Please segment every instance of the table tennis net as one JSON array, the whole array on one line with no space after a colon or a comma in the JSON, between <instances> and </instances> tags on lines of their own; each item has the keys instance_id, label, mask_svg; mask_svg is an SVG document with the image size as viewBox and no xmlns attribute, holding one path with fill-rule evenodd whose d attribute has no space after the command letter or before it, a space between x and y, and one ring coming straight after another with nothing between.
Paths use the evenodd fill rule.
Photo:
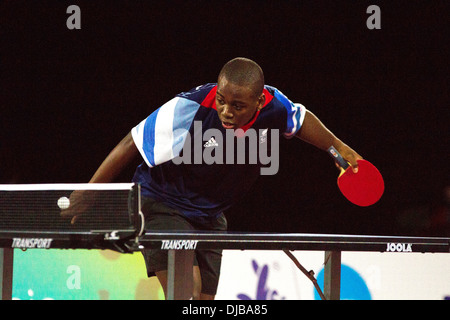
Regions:
<instances>
[{"instance_id":1,"label":"table tennis net","mask_svg":"<svg viewBox=\"0 0 450 320\"><path fill-rule=\"evenodd\" d=\"M51 232L68 231L115 230L122 230L133 229L134 215L137 211L136 204L137 191L133 184L67 184L65 185L0 185L0 230L17 231L47 231ZM71 225L71 218L61 216L62 209L58 205L58 200L63 197L71 199L71 206L75 202L71 198L72 193L82 191L84 196L80 199L79 214L75 223Z\"/></svg>"}]
</instances>

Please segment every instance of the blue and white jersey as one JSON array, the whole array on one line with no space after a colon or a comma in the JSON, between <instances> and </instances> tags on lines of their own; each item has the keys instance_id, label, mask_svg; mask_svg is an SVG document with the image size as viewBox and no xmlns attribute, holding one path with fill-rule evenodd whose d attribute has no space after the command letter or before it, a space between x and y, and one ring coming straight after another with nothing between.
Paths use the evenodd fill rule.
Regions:
<instances>
[{"instance_id":1,"label":"blue and white jersey","mask_svg":"<svg viewBox=\"0 0 450 320\"><path fill-rule=\"evenodd\" d=\"M194 88L188 92L181 93L156 110L130 131L135 143L145 162L137 168L133 181L140 183L143 196L150 197L175 209L188 218L200 223L216 216L228 208L248 191L267 163L256 156L252 158L263 145L266 149L273 145L274 134L281 134L287 138L293 137L301 127L307 110L301 104L293 103L275 87L265 86L264 90L266 101L264 106L242 130L224 129L218 116L215 103L215 99L217 88L217 84L208 84ZM244 145L245 150L244 158L240 158L238 147ZM247 143L240 144L241 139L248 139ZM257 145L255 150L252 149L252 142Z\"/></svg>"}]
</instances>

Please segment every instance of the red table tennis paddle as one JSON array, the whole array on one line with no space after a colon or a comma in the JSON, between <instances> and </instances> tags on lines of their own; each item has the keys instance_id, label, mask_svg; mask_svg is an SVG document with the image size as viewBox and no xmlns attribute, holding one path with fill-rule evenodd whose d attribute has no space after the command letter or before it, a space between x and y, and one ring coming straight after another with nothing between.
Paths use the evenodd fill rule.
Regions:
<instances>
[{"instance_id":1,"label":"red table tennis paddle","mask_svg":"<svg viewBox=\"0 0 450 320\"><path fill-rule=\"evenodd\" d=\"M358 164L358 172L355 174L350 166L332 145L328 150L328 152L341 168L341 172L337 180L338 186L341 192L348 200L356 205L364 207L372 205L380 199L384 191L384 181L382 175L373 164L366 160L357 160Z\"/></svg>"}]
</instances>

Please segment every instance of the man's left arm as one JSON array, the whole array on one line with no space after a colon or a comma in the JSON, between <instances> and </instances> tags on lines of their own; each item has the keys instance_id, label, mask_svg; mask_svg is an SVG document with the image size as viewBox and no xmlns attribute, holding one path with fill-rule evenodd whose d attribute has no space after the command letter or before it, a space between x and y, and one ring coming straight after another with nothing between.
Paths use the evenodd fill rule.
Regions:
<instances>
[{"instance_id":1,"label":"man's left arm","mask_svg":"<svg viewBox=\"0 0 450 320\"><path fill-rule=\"evenodd\" d=\"M362 159L360 155L333 134L313 113L306 109L305 117L301 129L296 133L296 137L308 143L313 145L322 150L326 151L330 146L334 146L339 152L345 160L349 162L352 167L354 172L356 172L358 165L357 160Z\"/></svg>"}]
</instances>

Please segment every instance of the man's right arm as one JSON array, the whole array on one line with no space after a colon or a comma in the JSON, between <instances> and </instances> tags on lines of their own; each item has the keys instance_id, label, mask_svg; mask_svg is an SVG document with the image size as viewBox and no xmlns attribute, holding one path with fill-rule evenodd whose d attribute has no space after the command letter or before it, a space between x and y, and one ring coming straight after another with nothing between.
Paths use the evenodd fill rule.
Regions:
<instances>
[{"instance_id":1,"label":"man's right arm","mask_svg":"<svg viewBox=\"0 0 450 320\"><path fill-rule=\"evenodd\" d=\"M122 139L116 147L109 154L97 170L89 182L90 183L111 183L118 177L125 167L131 163L139 154L139 152L134 143L131 133L129 133L126 137ZM61 217L71 218L71 223L74 224L80 214L81 216L92 204L95 200L95 192L86 190L75 190L70 197L70 207L61 211Z\"/></svg>"},{"instance_id":2,"label":"man's right arm","mask_svg":"<svg viewBox=\"0 0 450 320\"><path fill-rule=\"evenodd\" d=\"M139 156L139 152L133 140L132 136L130 131L119 143L110 153L103 162L94 174L89 182L90 183L109 183L113 182L116 177L134 160Z\"/></svg>"}]
</instances>

